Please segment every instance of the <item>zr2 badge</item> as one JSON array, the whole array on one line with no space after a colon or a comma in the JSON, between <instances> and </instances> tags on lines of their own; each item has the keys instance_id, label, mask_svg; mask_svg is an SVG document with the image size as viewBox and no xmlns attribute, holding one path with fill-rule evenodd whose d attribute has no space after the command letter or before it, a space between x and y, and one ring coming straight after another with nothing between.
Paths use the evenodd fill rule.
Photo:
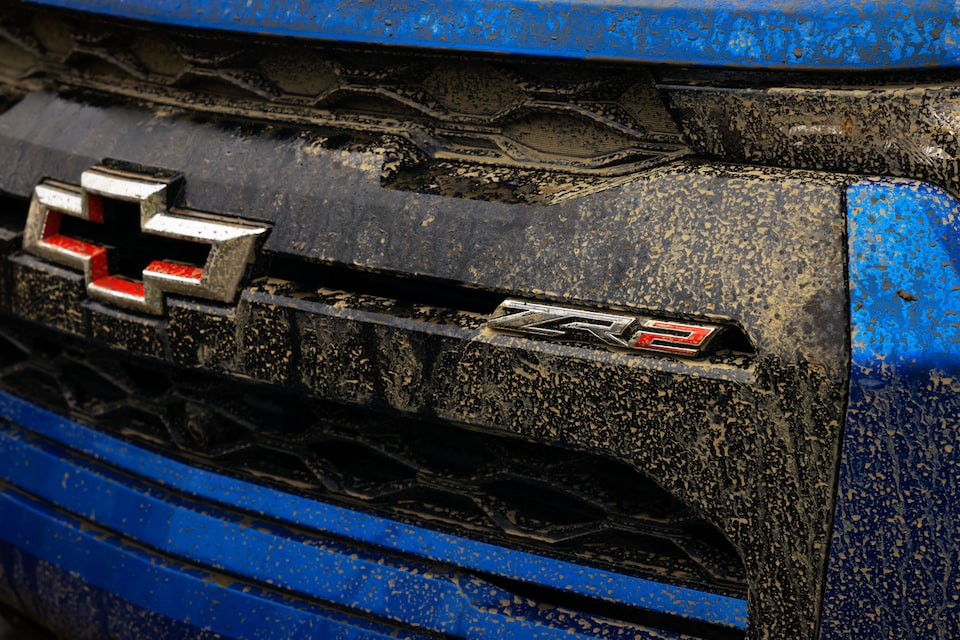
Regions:
<instances>
[{"instance_id":1,"label":"zr2 badge","mask_svg":"<svg viewBox=\"0 0 960 640\"><path fill-rule=\"evenodd\" d=\"M690 357L702 357L708 344L725 328L719 325L684 323L616 313L593 312L571 308L508 299L499 305L487 325L492 329L555 340L595 344L635 351L651 352Z\"/></svg>"}]
</instances>

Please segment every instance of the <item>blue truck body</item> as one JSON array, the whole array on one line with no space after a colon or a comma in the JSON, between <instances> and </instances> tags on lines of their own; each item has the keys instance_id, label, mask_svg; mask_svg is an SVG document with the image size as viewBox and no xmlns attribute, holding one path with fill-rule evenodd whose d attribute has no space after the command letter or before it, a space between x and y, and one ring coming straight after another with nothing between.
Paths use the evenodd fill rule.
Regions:
<instances>
[{"instance_id":1,"label":"blue truck body","mask_svg":"<svg viewBox=\"0 0 960 640\"><path fill-rule=\"evenodd\" d=\"M289 3L271 0L250 3L221 0L178 1L45 0L45 4L167 24L390 46L430 47L450 51L482 51L500 54L531 55L577 59L601 59L688 65L872 70L898 68L950 67L959 64L956 49L960 28L953 8L942 3L871 2L841 6L831 2L765 2L761 0L712 2L642 0L631 2L481 2L351 3L323 2Z\"/></svg>"}]
</instances>

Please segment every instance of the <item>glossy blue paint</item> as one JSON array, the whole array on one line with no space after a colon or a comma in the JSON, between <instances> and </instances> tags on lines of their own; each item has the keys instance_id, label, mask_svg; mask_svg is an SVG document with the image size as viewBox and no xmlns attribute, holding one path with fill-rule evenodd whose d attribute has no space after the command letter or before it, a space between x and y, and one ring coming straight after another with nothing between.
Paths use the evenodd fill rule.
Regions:
<instances>
[{"instance_id":1,"label":"glossy blue paint","mask_svg":"<svg viewBox=\"0 0 960 640\"><path fill-rule=\"evenodd\" d=\"M275 638L342 638L346 640L385 640L395 637L395 629L281 596L220 575L216 576L146 551L115 536L89 529L86 523L9 488L0 491L0 592L11 594L19 609L38 612L38 617L66 627L59 630L83 637L114 637L147 638L174 637L195 639L240 637L267 640ZM417 640L422 637L405 631L405 635Z\"/></svg>"},{"instance_id":2,"label":"glossy blue paint","mask_svg":"<svg viewBox=\"0 0 960 640\"><path fill-rule=\"evenodd\" d=\"M851 389L842 452L838 498L821 627L823 639L954 638L960 626L960 354L960 202L935 186L904 180L872 179L853 184L847 191L852 345Z\"/></svg>"},{"instance_id":3,"label":"glossy blue paint","mask_svg":"<svg viewBox=\"0 0 960 640\"><path fill-rule=\"evenodd\" d=\"M169 554L253 580L267 581L292 592L376 613L386 619L409 622L440 633L461 633L469 637L566 637L575 630L547 625L551 617L522 603L502 604L511 597L482 580L399 559L385 567L382 551L371 551L369 545L443 564L526 581L545 586L740 629L746 628L746 605L744 601L582 567L406 525L301 498L180 464L91 430L5 394L0 394L0 416L59 444L41 443L13 426L0 429L0 477L69 512ZM119 468L123 474L70 454L63 445ZM238 509L259 519L251 525L250 517L223 508ZM307 536L290 530L287 524L311 532ZM198 505L196 499L207 500L222 506ZM611 627L611 638L622 632Z\"/></svg>"},{"instance_id":4,"label":"glossy blue paint","mask_svg":"<svg viewBox=\"0 0 960 640\"><path fill-rule=\"evenodd\" d=\"M278 0L33 0L41 3L168 24L354 42L571 58L600 58L689 65L865 69L957 66L960 60L960 19L951 3L878 0L856 3L841 3L825 0L591 0L585 2L524 0L421 0L388 2L320 0L293 2Z\"/></svg>"}]
</instances>

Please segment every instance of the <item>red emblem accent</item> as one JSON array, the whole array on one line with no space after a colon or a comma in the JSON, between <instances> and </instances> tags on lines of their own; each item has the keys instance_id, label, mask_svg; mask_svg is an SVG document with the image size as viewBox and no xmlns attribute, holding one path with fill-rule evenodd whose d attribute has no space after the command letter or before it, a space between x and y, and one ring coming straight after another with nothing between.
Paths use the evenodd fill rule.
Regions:
<instances>
[{"instance_id":1,"label":"red emblem accent","mask_svg":"<svg viewBox=\"0 0 960 640\"><path fill-rule=\"evenodd\" d=\"M718 328L714 326L695 325L653 320L648 320L642 323L642 328L633 336L635 348L678 355L694 356L698 354L706 342Z\"/></svg>"}]
</instances>

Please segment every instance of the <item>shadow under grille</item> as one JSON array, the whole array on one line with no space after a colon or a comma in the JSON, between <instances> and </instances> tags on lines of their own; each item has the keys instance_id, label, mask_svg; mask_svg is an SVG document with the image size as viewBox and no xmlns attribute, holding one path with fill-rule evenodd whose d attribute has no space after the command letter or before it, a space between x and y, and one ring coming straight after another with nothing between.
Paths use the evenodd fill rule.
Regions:
<instances>
[{"instance_id":1,"label":"shadow under grille","mask_svg":"<svg viewBox=\"0 0 960 640\"><path fill-rule=\"evenodd\" d=\"M394 519L580 564L735 597L744 597L746 586L742 561L724 536L643 475L623 463L595 455L459 427L380 414L304 398L273 387L241 383L206 374L150 363L57 336L54 340L9 324L0 326L0 388L90 426L219 472L263 483L283 485L283 489Z\"/></svg>"}]
</instances>

